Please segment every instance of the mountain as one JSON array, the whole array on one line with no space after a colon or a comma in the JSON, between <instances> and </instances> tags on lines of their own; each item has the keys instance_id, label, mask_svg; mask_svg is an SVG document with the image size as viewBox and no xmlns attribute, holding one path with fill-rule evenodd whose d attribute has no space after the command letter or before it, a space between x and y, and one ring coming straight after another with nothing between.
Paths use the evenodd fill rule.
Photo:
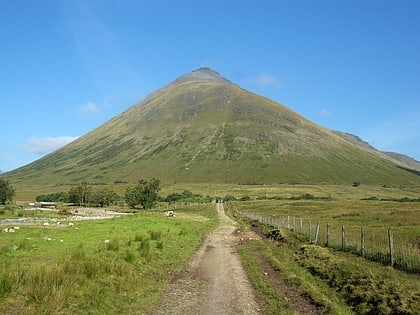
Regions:
<instances>
[{"instance_id":1,"label":"mountain","mask_svg":"<svg viewBox=\"0 0 420 315\"><path fill-rule=\"evenodd\" d=\"M350 184L355 181L370 184L420 184L420 176L399 167L389 160L344 139L333 132L314 123L288 108L267 98L244 90L209 68L201 68L178 78L99 127L52 153L30 164L2 175L8 178L17 186L35 188L79 183L84 180L93 183L135 182L140 179L155 177L168 184L179 183L239 183L243 184L300 183L337 183Z\"/></svg>"},{"instance_id":2,"label":"mountain","mask_svg":"<svg viewBox=\"0 0 420 315\"><path fill-rule=\"evenodd\" d=\"M420 172L420 162L406 155L398 153L392 152L382 151L378 150L357 136L349 133L345 133L340 131L332 131L341 137L346 140L360 147L381 157L389 160L406 168L415 170Z\"/></svg>"}]
</instances>

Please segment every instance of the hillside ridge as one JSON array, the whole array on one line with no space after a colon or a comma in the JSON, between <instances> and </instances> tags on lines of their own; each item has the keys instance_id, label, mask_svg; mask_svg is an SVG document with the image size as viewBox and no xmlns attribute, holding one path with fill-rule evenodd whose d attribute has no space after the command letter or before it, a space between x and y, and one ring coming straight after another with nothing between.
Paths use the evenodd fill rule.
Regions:
<instances>
[{"instance_id":1,"label":"hillside ridge","mask_svg":"<svg viewBox=\"0 0 420 315\"><path fill-rule=\"evenodd\" d=\"M350 142L360 147L381 157L389 160L404 167L420 171L420 162L413 158L404 154L399 153L395 152L383 151L377 149L367 142L358 136L350 133L341 132L341 131L334 130L333 132Z\"/></svg>"},{"instance_id":2,"label":"hillside ridge","mask_svg":"<svg viewBox=\"0 0 420 315\"><path fill-rule=\"evenodd\" d=\"M223 183L246 184L317 183L350 184L355 181L368 184L407 185L420 184L420 177L397 167L392 161L352 143L328 129L318 125L287 107L272 100L241 88L209 68L201 68L179 77L98 127L65 146L27 165L2 175L17 183L27 186L70 185L86 180L92 183L135 182L139 179L157 177L165 184L184 183Z\"/></svg>"}]
</instances>

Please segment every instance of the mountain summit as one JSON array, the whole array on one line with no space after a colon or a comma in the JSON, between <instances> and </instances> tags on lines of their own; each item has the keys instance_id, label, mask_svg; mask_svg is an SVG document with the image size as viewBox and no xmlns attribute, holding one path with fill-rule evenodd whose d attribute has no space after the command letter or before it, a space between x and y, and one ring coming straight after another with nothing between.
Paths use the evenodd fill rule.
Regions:
<instances>
[{"instance_id":1,"label":"mountain summit","mask_svg":"<svg viewBox=\"0 0 420 315\"><path fill-rule=\"evenodd\" d=\"M84 180L93 183L134 182L142 178L156 177L167 183L181 182L188 183L240 183L244 184L299 183L351 183L356 182L378 184L420 184L420 177L379 156L367 151L309 120L288 108L269 99L244 90L209 68L202 68L181 76L114 118L62 148L30 164L6 174L14 182L37 185L44 183L67 184L78 183Z\"/></svg>"},{"instance_id":2,"label":"mountain summit","mask_svg":"<svg viewBox=\"0 0 420 315\"><path fill-rule=\"evenodd\" d=\"M207 67L203 67L186 74L183 75L174 81L176 83L180 83L190 81L214 81L227 83L231 83L230 81L225 78L215 71Z\"/></svg>"}]
</instances>

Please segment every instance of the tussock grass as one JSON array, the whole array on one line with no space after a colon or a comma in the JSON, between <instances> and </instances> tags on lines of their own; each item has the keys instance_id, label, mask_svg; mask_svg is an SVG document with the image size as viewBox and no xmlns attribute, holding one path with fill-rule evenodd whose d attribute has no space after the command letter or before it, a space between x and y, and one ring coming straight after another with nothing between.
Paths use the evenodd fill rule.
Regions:
<instances>
[{"instance_id":1,"label":"tussock grass","mask_svg":"<svg viewBox=\"0 0 420 315\"><path fill-rule=\"evenodd\" d=\"M404 274L386 267L373 266L371 263L356 257L340 255L332 252L328 249L312 245L304 245L296 253L296 261L309 270L312 274L317 276L326 281L337 293L341 295L354 310L358 314L420 314L420 286L414 277L409 277Z\"/></svg>"},{"instance_id":2,"label":"tussock grass","mask_svg":"<svg viewBox=\"0 0 420 315\"><path fill-rule=\"evenodd\" d=\"M159 213L143 212L136 215L110 220L77 222L74 227L63 228L25 225L13 235L5 234L0 240L0 247L5 249L0 253L0 262L3 267L0 271L0 313L8 313L18 310L27 314L71 314L80 313L93 314L148 313L173 275L180 271L205 234L216 226L217 222L213 204L188 208L188 212L204 215L209 219L191 224L191 220L175 218L168 219ZM14 244L26 244L13 250ZM43 239L48 234L49 241Z\"/></svg>"},{"instance_id":3,"label":"tussock grass","mask_svg":"<svg viewBox=\"0 0 420 315\"><path fill-rule=\"evenodd\" d=\"M260 301L264 304L264 314L294 314L287 304L285 296L272 285L264 274L264 272L256 258L259 255L268 261L283 279L291 286L295 288L310 300L324 314L353 314L351 308L346 304L344 299L337 294L324 282L310 273L307 269L296 262L294 258L295 247L289 243L293 238L288 238L286 243L281 246L278 246L271 242L255 241L247 242L239 247L239 253L244 262L245 269L260 297Z\"/></svg>"},{"instance_id":4,"label":"tussock grass","mask_svg":"<svg viewBox=\"0 0 420 315\"><path fill-rule=\"evenodd\" d=\"M240 256L243 262L243 265L258 294L259 303L262 304L263 310L265 314L294 314L294 312L290 310L285 298L281 293L271 286L269 281L264 274L264 270L261 269L255 258L255 252L261 252L262 248L259 243L253 242L240 246L239 251Z\"/></svg>"},{"instance_id":5,"label":"tussock grass","mask_svg":"<svg viewBox=\"0 0 420 315\"><path fill-rule=\"evenodd\" d=\"M345 310L332 309L343 306L343 302L336 303L331 301L344 301L357 314L420 314L420 286L418 280L418 275L408 274L348 253L313 245L305 245L306 238L287 230L281 230L282 244L263 242L246 244L242 250L253 252L261 251L288 281L305 293L316 303L332 314L345 314ZM309 217L313 218L313 222L328 222L332 224L337 219L339 226L362 226L377 231L385 231L389 227L412 239L418 238L418 204L388 201L361 200L362 192L360 190L342 196L339 191L333 191L332 200L300 200L291 202L290 200L264 200L236 203L237 207L255 213L274 216L283 214ZM377 195L392 196L398 199L419 194L418 189L413 191L402 189L372 188L366 190L368 194L373 192ZM311 193L323 187L316 187L312 190L305 188ZM268 232L271 228L261 227L262 231ZM229 204L229 210L233 209L235 205Z\"/></svg>"}]
</instances>

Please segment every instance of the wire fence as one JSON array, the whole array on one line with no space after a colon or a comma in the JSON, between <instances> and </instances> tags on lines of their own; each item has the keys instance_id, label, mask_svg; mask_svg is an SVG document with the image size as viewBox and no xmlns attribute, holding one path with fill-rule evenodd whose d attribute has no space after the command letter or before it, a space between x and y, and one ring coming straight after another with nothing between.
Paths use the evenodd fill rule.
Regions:
<instances>
[{"instance_id":1,"label":"wire fence","mask_svg":"<svg viewBox=\"0 0 420 315\"><path fill-rule=\"evenodd\" d=\"M373 231L363 226L359 227L355 226L347 227L343 225L326 223L322 223L306 218L300 218L293 216L269 216L241 211L235 208L235 213L240 216L257 221L262 224L278 229L287 229L306 236L309 243L317 245L329 247L340 250L351 252L367 259L389 265L397 269L403 270L412 273L420 274L420 242L415 240L409 240L394 234L392 230L382 231Z\"/></svg>"}]
</instances>

